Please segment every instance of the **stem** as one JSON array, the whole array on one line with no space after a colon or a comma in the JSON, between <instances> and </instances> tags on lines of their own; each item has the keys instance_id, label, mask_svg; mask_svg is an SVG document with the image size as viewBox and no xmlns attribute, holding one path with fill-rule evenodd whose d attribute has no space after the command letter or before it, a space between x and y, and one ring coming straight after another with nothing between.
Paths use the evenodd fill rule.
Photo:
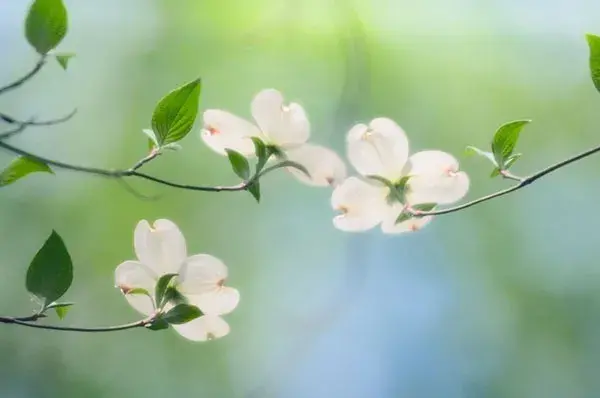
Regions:
<instances>
[{"instance_id":1,"label":"stem","mask_svg":"<svg viewBox=\"0 0 600 398\"><path fill-rule=\"evenodd\" d=\"M152 154L143 159L131 168L126 170L109 170L91 167L78 166L50 159L30 153L0 140L0 147L17 154L57 168L117 179L128 177L133 177L143 179L167 186L180 189L196 191L213 192L230 192L246 190L249 185L257 178L256 176L245 182L231 186L202 186L176 183L136 171L136 166L138 169L142 165L155 158ZM0 138L4 137L8 133L4 133ZM20 126L21 130L24 127Z\"/></svg>"},{"instance_id":2,"label":"stem","mask_svg":"<svg viewBox=\"0 0 600 398\"><path fill-rule=\"evenodd\" d=\"M596 146L579 154L573 156L534 173L527 177L520 179L520 183L508 188L457 206L439 210L426 212L422 211L411 211L414 216L419 217L448 214L456 212L476 205L508 194L521 189L531 184L545 176L572 163L576 162L600 151L600 146Z\"/></svg>"},{"instance_id":3,"label":"stem","mask_svg":"<svg viewBox=\"0 0 600 398\"><path fill-rule=\"evenodd\" d=\"M10 324L14 324L33 328L51 330L62 331L85 332L93 333L118 331L132 329L146 326L152 322L154 318L149 318L135 322L121 325L102 327L84 328L86 327L72 327L64 326L46 325L31 323L29 320L33 321L35 316L23 318L5 317L0 317L0 323Z\"/></svg>"},{"instance_id":4,"label":"stem","mask_svg":"<svg viewBox=\"0 0 600 398\"><path fill-rule=\"evenodd\" d=\"M68 114L60 118L41 121L36 121L32 120L28 121L21 121L0 112L0 119L10 124L14 124L30 126L47 126L59 124L63 123L69 120L77 113L77 109L75 109ZM0 138L6 138L5 136Z\"/></svg>"},{"instance_id":5,"label":"stem","mask_svg":"<svg viewBox=\"0 0 600 398\"><path fill-rule=\"evenodd\" d=\"M40 58L32 70L22 77L14 82L0 88L0 94L4 93L17 88L32 78L41 70L46 60L46 55L40 57Z\"/></svg>"}]
</instances>

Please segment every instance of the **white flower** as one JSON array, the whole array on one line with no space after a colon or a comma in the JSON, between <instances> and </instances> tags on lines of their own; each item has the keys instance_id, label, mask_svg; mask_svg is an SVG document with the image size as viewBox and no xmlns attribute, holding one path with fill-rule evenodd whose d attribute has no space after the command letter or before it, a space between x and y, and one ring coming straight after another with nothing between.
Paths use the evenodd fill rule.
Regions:
<instances>
[{"instance_id":1,"label":"white flower","mask_svg":"<svg viewBox=\"0 0 600 398\"><path fill-rule=\"evenodd\" d=\"M258 93L254 98L251 104L251 112L256 124L250 122L223 110L210 109L204 112L204 126L201 133L202 138L209 147L219 154L226 155L225 149L231 149L241 153L246 156L254 155L254 147L251 137L257 137L263 140L266 144L275 146L282 150L289 160L302 164L309 171L310 179L303 173L293 168L287 168L293 175L306 184L318 186L336 185L346 177L346 168L344 163L336 153L325 147L307 143L310 136L310 125L305 112L301 105L294 103L286 104L281 93L274 89L265 89Z\"/></svg>"},{"instance_id":2,"label":"white flower","mask_svg":"<svg viewBox=\"0 0 600 398\"><path fill-rule=\"evenodd\" d=\"M392 120L385 118L375 118L369 125L359 124L354 126L347 135L347 151L350 162L363 177L377 176L395 184L405 183L403 193L404 203L390 197L390 189L380 182L367 178L363 179L355 177L348 178L333 191L331 201L332 207L342 213L332 220L338 229L355 232L368 230L380 224L384 233L398 233L418 230L430 221L432 217L411 218L396 224L396 220L404 208L422 204L449 204L459 200L467 193L469 186L469 179L466 173L459 171L458 161L451 155L442 151L432 150L419 152L409 157L409 145L405 132Z\"/></svg>"},{"instance_id":3,"label":"white flower","mask_svg":"<svg viewBox=\"0 0 600 398\"><path fill-rule=\"evenodd\" d=\"M173 324L172 327L185 338L196 341L202 341L227 335L230 330L229 326L220 316L231 312L237 307L240 296L236 289L223 286L228 274L228 269L222 261L210 255L204 254L193 255L188 257L185 239L177 226L169 220L159 219L152 226L145 220L139 221L134 233L134 246L138 261L125 261L115 269L115 285L125 293L135 288L141 288L154 295L156 283L161 276L176 273L175 288L191 305L195 305L203 312L202 316L184 324L178 325ZM143 294L125 294L125 297L133 308L148 317L156 312L154 300ZM172 308L174 304L168 304L165 310Z\"/></svg>"}]
</instances>

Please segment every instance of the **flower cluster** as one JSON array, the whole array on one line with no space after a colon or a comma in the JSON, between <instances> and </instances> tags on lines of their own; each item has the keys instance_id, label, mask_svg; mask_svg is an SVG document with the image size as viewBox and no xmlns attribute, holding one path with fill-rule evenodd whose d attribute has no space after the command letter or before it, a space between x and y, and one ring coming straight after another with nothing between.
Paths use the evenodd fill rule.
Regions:
<instances>
[{"instance_id":1,"label":"flower cluster","mask_svg":"<svg viewBox=\"0 0 600 398\"><path fill-rule=\"evenodd\" d=\"M208 254L187 255L186 241L178 227L170 220L160 219L152 226L145 220L139 222L134 233L134 245L137 261L126 261L119 265L115 272L116 286L121 289L130 305L139 312L148 316L155 314L159 311L167 312L174 307L176 301L182 301L197 307L203 315L186 323L171 325L178 333L189 340L200 341L223 337L229 333L230 329L226 321L220 317L231 312L238 306L240 296L238 290L224 286L228 273L226 265L220 260ZM166 302L164 308L157 308L158 303L149 295L141 294L128 294L136 289L142 289L147 292L154 292L159 278L168 274L177 274L171 287L176 299Z\"/></svg>"},{"instance_id":2,"label":"flower cluster","mask_svg":"<svg viewBox=\"0 0 600 398\"><path fill-rule=\"evenodd\" d=\"M358 124L351 128L347 135L347 155L351 164L360 175L347 178L346 168L341 158L328 148L307 143L310 135L310 125L304 110L298 103L285 104L282 93L273 89L266 89L256 94L251 105L251 113L256 123L252 123L225 111L212 109L204 112L204 125L201 135L206 144L216 152L224 155L229 148L250 157L254 154L254 146L251 138L255 137L278 149L277 153L304 166L310 174L310 178L296 169L287 169L302 181L311 185L335 187L331 199L332 207L341 213L332 220L339 230L356 232L368 230L380 224L383 233L398 233L418 230L431 220L431 216L411 217L418 208L431 209L438 205L448 204L458 201L467 193L469 186L468 176L459 170L458 161L450 154L435 150L418 152L409 157L409 145L405 132L393 121L387 118L376 118L367 125Z\"/></svg>"}]
</instances>

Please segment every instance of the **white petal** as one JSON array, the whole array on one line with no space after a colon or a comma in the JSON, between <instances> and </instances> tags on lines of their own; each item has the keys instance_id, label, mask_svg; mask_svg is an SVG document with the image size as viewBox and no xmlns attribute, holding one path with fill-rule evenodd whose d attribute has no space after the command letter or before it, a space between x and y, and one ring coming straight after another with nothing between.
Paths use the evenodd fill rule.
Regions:
<instances>
[{"instance_id":1,"label":"white petal","mask_svg":"<svg viewBox=\"0 0 600 398\"><path fill-rule=\"evenodd\" d=\"M397 234L407 232L415 232L421 229L433 219L433 216L417 218L412 218L397 224L396 221L401 212L403 205L397 202L393 207L390 207L386 216L381 225L381 228L384 233L391 234Z\"/></svg>"},{"instance_id":2,"label":"white petal","mask_svg":"<svg viewBox=\"0 0 600 398\"><path fill-rule=\"evenodd\" d=\"M321 146L309 144L305 144L299 147L286 151L287 156L289 160L299 163L306 167L310 175L310 178L300 171L294 168L288 168L286 169L302 182L314 186L338 186L346 176L346 166L338 154L328 148Z\"/></svg>"},{"instance_id":3,"label":"white petal","mask_svg":"<svg viewBox=\"0 0 600 398\"><path fill-rule=\"evenodd\" d=\"M185 260L184 266L181 268L180 273L178 288L180 292L186 295L191 294L200 294L214 291L222 285L228 276L228 270L226 265L219 259L213 256L206 254L200 254L192 256Z\"/></svg>"},{"instance_id":4,"label":"white petal","mask_svg":"<svg viewBox=\"0 0 600 398\"><path fill-rule=\"evenodd\" d=\"M231 149L248 156L255 153L254 145L250 137L260 137L260 132L257 127L248 121L222 110L215 110L211 109L204 112L204 125L201 134L202 139L214 151L222 155L226 155L225 149Z\"/></svg>"},{"instance_id":5,"label":"white petal","mask_svg":"<svg viewBox=\"0 0 600 398\"><path fill-rule=\"evenodd\" d=\"M147 266L159 276L170 273L178 273L180 268L187 256L186 242L180 230L172 221L164 219L160 219L155 222L153 227L145 220L140 221L137 226L134 233L134 244L136 254L141 263Z\"/></svg>"},{"instance_id":6,"label":"white petal","mask_svg":"<svg viewBox=\"0 0 600 398\"><path fill-rule=\"evenodd\" d=\"M466 173L458 171L459 167L458 161L451 155L445 152L432 150L419 152L410 157L408 165L408 175L411 177L407 185L407 201L412 205L422 203L430 203L447 204L455 202L463 198L468 191L470 183Z\"/></svg>"},{"instance_id":7,"label":"white petal","mask_svg":"<svg viewBox=\"0 0 600 398\"><path fill-rule=\"evenodd\" d=\"M115 285L124 292L128 291L135 288L142 288L153 294L155 289L156 277L153 271L143 264L135 261L126 261L118 266L115 271ZM151 315L154 311L153 301L148 296L142 295L126 295L125 296L131 306L139 312L145 315Z\"/></svg>"},{"instance_id":8,"label":"white petal","mask_svg":"<svg viewBox=\"0 0 600 398\"><path fill-rule=\"evenodd\" d=\"M197 306L204 314L211 315L222 315L230 313L236 308L239 303L240 297L239 291L237 289L223 286L211 292L198 295L188 295L186 296L191 304Z\"/></svg>"},{"instance_id":9,"label":"white petal","mask_svg":"<svg viewBox=\"0 0 600 398\"><path fill-rule=\"evenodd\" d=\"M395 181L402 177L404 167L407 161L409 149L408 140L403 130L393 120L385 118L378 118L371 121L369 126L362 124L355 125L349 132L347 136L347 147L348 157L351 163L358 172L364 176L375 175L383 177L391 181Z\"/></svg>"},{"instance_id":10,"label":"white petal","mask_svg":"<svg viewBox=\"0 0 600 398\"><path fill-rule=\"evenodd\" d=\"M333 218L334 226L340 230L352 232L364 231L372 228L381 222L385 214L388 206L386 200L388 189L382 186L370 183L362 180L356 177L350 177L335 188L332 194L331 201L332 207L342 213Z\"/></svg>"},{"instance_id":11,"label":"white petal","mask_svg":"<svg viewBox=\"0 0 600 398\"><path fill-rule=\"evenodd\" d=\"M310 135L310 124L303 108L298 103L285 104L284 99L281 93L274 89L265 89L257 94L252 101L251 108L252 114L257 124L272 144L285 147L297 145L305 143L308 139Z\"/></svg>"},{"instance_id":12,"label":"white petal","mask_svg":"<svg viewBox=\"0 0 600 398\"><path fill-rule=\"evenodd\" d=\"M217 316L213 316L205 315L184 324L171 326L183 337L189 340L196 341L205 341L223 337L230 333L230 328L226 321Z\"/></svg>"}]
</instances>

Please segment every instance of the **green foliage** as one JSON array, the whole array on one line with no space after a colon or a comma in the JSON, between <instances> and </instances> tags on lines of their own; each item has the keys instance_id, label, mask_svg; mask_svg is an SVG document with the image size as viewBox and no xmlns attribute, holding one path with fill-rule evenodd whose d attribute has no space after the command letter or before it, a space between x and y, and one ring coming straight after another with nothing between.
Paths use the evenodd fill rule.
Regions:
<instances>
[{"instance_id":1,"label":"green foliage","mask_svg":"<svg viewBox=\"0 0 600 398\"><path fill-rule=\"evenodd\" d=\"M74 305L74 303L69 302L61 303L53 302L46 307L46 309L54 309L57 315L61 320L65 318L67 314L70 309L70 307Z\"/></svg>"},{"instance_id":2,"label":"green foliage","mask_svg":"<svg viewBox=\"0 0 600 398\"><path fill-rule=\"evenodd\" d=\"M67 70L69 62L76 55L73 53L62 53L58 54L54 54L54 56L57 61L61 67L65 70Z\"/></svg>"},{"instance_id":3,"label":"green foliage","mask_svg":"<svg viewBox=\"0 0 600 398\"><path fill-rule=\"evenodd\" d=\"M244 180L248 180L250 176L250 168L248 160L240 153L230 149L226 149L227 156L234 172L237 176Z\"/></svg>"},{"instance_id":4,"label":"green foliage","mask_svg":"<svg viewBox=\"0 0 600 398\"><path fill-rule=\"evenodd\" d=\"M414 212L427 212L431 211L435 209L437 205L436 203L426 203L422 204L411 205L411 210ZM415 215L410 212L412 211L403 210L397 218L395 223L397 224L419 216L420 215Z\"/></svg>"},{"instance_id":5,"label":"green foliage","mask_svg":"<svg viewBox=\"0 0 600 398\"><path fill-rule=\"evenodd\" d=\"M521 131L525 125L531 122L530 120L520 120L516 121L510 122L499 127L494 136L492 143L492 152L499 169L504 170L509 159L512 155Z\"/></svg>"},{"instance_id":6,"label":"green foliage","mask_svg":"<svg viewBox=\"0 0 600 398\"><path fill-rule=\"evenodd\" d=\"M155 287L155 301L157 308L162 308L166 302L165 297L167 290L170 286L171 282L173 278L177 277L177 274L165 274L159 278Z\"/></svg>"},{"instance_id":7,"label":"green foliage","mask_svg":"<svg viewBox=\"0 0 600 398\"><path fill-rule=\"evenodd\" d=\"M149 297L151 297L150 293L145 289L141 288L135 288L128 290L123 294L130 295L145 295Z\"/></svg>"},{"instance_id":8,"label":"green foliage","mask_svg":"<svg viewBox=\"0 0 600 398\"><path fill-rule=\"evenodd\" d=\"M176 305L179 304L183 303L187 303L187 301L186 297L182 294L173 286L168 286L164 296L164 304L169 303Z\"/></svg>"},{"instance_id":9,"label":"green foliage","mask_svg":"<svg viewBox=\"0 0 600 398\"><path fill-rule=\"evenodd\" d=\"M0 187L2 187L13 183L31 173L38 172L45 172L53 174L53 172L50 167L46 164L27 157L20 156L14 159L0 174Z\"/></svg>"},{"instance_id":10,"label":"green foliage","mask_svg":"<svg viewBox=\"0 0 600 398\"><path fill-rule=\"evenodd\" d=\"M260 184L259 180L255 180L249 187L248 185L247 191L254 197L257 202L260 202L261 194L260 188Z\"/></svg>"},{"instance_id":11,"label":"green foliage","mask_svg":"<svg viewBox=\"0 0 600 398\"><path fill-rule=\"evenodd\" d=\"M311 176L309 172L306 168L306 167L299 163L293 161L287 160L282 160L282 161L274 165L264 169L261 174L262 175L266 174L275 170L282 168L291 168L296 169L300 171L308 177L310 178Z\"/></svg>"},{"instance_id":12,"label":"green foliage","mask_svg":"<svg viewBox=\"0 0 600 398\"><path fill-rule=\"evenodd\" d=\"M170 324L183 324L188 322L201 316L203 314L198 307L188 304L178 304L161 317L163 320Z\"/></svg>"},{"instance_id":13,"label":"green foliage","mask_svg":"<svg viewBox=\"0 0 600 398\"><path fill-rule=\"evenodd\" d=\"M152 323L146 326L147 329L154 331L162 330L167 329L170 327L169 323L160 317L157 317Z\"/></svg>"},{"instance_id":14,"label":"green foliage","mask_svg":"<svg viewBox=\"0 0 600 398\"><path fill-rule=\"evenodd\" d=\"M485 151L473 146L467 146L465 149L465 154L469 156L477 155L485 158L493 164L493 165L497 167L498 165L494 156L491 152Z\"/></svg>"},{"instance_id":15,"label":"green foliage","mask_svg":"<svg viewBox=\"0 0 600 398\"><path fill-rule=\"evenodd\" d=\"M600 90L600 36L590 34L586 35L589 48L589 65L591 77L594 85L599 92Z\"/></svg>"},{"instance_id":16,"label":"green foliage","mask_svg":"<svg viewBox=\"0 0 600 398\"><path fill-rule=\"evenodd\" d=\"M25 23L25 34L28 41L35 49L39 54L44 55L54 48L60 43L67 33L68 25L67 11L63 4L62 0L35 0L29 10Z\"/></svg>"},{"instance_id":17,"label":"green foliage","mask_svg":"<svg viewBox=\"0 0 600 398\"><path fill-rule=\"evenodd\" d=\"M152 118L152 129L155 136L154 140L159 147L182 140L191 130L198 112L199 99L201 90L201 80L197 79L168 93L165 97L161 99L155 108Z\"/></svg>"},{"instance_id":18,"label":"green foliage","mask_svg":"<svg viewBox=\"0 0 600 398\"><path fill-rule=\"evenodd\" d=\"M399 181L397 183L393 183L385 178L375 175L370 175L365 177L367 178L379 182L386 186L390 191L387 198L389 204L393 204L395 202L404 203L405 200L404 195L404 189L410 177L404 177Z\"/></svg>"},{"instance_id":19,"label":"green foliage","mask_svg":"<svg viewBox=\"0 0 600 398\"><path fill-rule=\"evenodd\" d=\"M38 252L32 261L27 272L26 281L26 286L27 290L43 302L44 308L59 299L69 288L73 279L73 268L71 258L65 245L61 237L54 230Z\"/></svg>"},{"instance_id":20,"label":"green foliage","mask_svg":"<svg viewBox=\"0 0 600 398\"><path fill-rule=\"evenodd\" d=\"M507 158L506 162L504 166L504 170L509 170L514 164L522 155L521 153L516 153ZM501 170L500 169L496 167L492 172L490 176L492 178L499 176L501 174Z\"/></svg>"}]
</instances>

